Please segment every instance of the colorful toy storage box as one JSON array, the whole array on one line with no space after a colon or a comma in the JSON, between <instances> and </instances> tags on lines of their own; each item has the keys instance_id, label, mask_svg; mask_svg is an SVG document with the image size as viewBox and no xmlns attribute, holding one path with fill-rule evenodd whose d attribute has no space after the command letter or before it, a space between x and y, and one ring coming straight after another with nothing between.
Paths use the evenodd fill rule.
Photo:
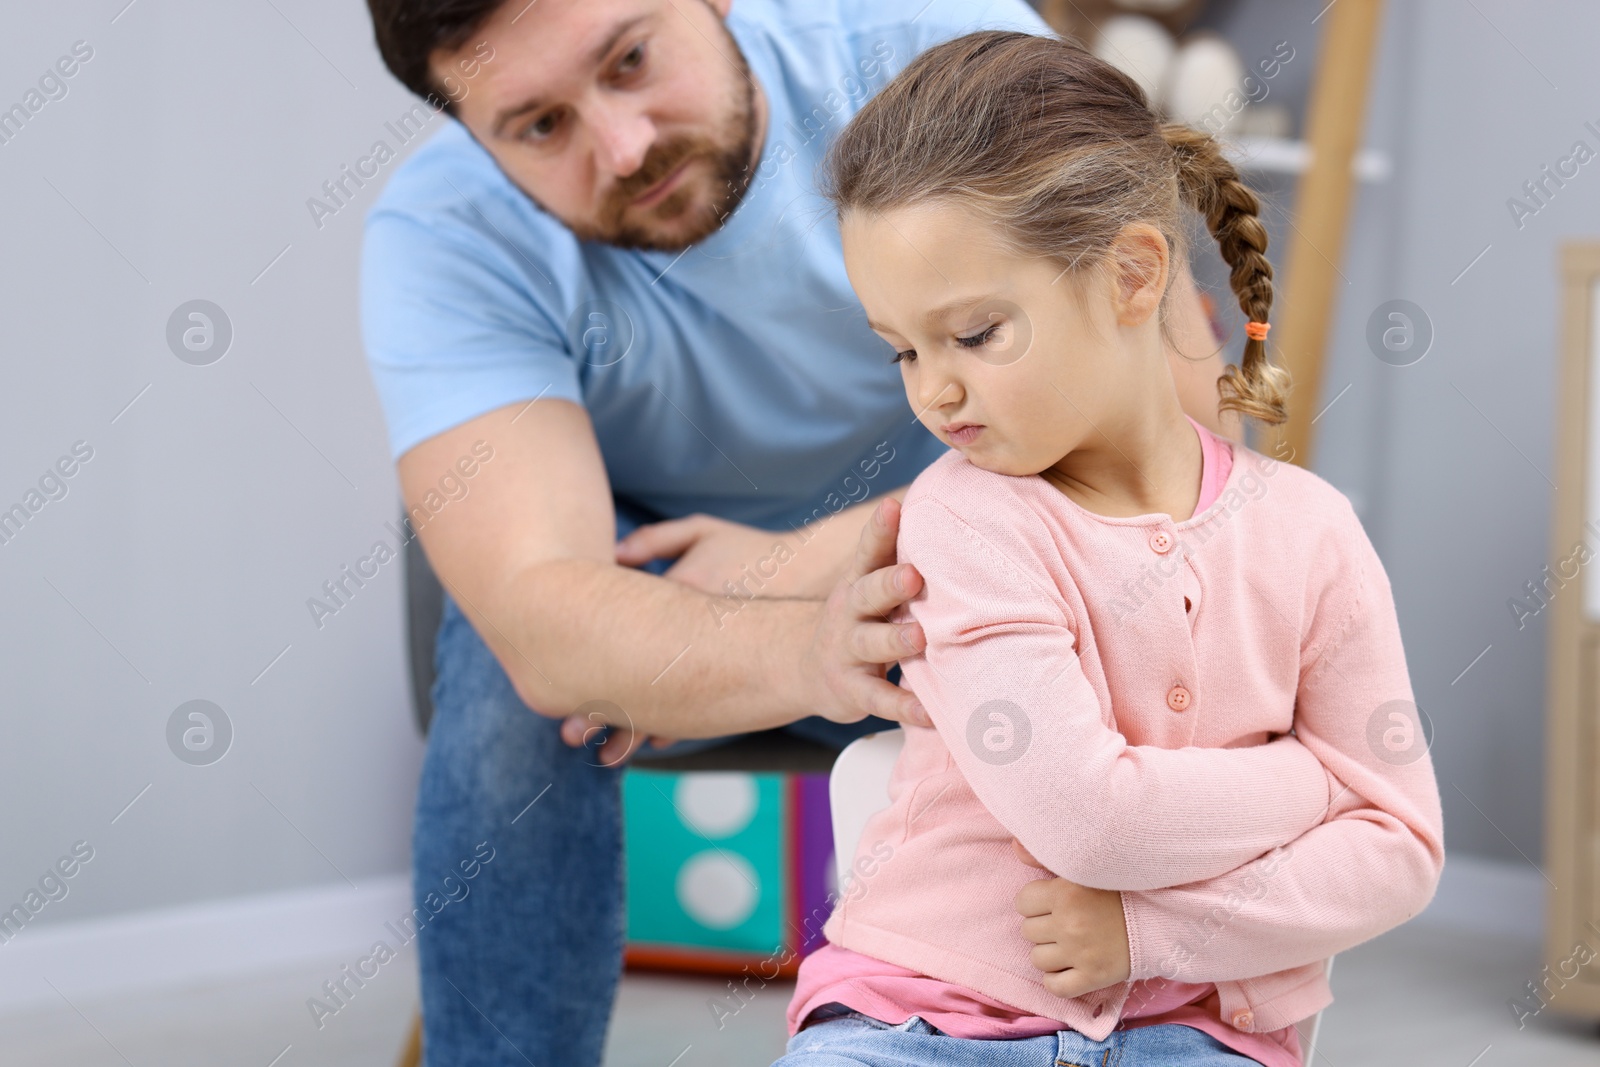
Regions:
<instances>
[{"instance_id":1,"label":"colorful toy storage box","mask_svg":"<svg viewBox=\"0 0 1600 1067\"><path fill-rule=\"evenodd\" d=\"M767 978L794 975L800 959L825 941L820 931L831 910L830 893L833 889L832 837L827 774L745 773L726 771L663 772L630 765L623 779L627 898L625 964L632 967L738 974L749 968Z\"/></svg>"}]
</instances>

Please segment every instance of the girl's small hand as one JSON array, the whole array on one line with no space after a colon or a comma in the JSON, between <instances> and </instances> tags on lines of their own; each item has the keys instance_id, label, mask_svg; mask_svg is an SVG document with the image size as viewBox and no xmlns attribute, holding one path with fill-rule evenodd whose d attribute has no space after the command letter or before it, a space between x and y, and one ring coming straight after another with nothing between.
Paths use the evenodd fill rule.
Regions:
<instances>
[{"instance_id":1,"label":"girl's small hand","mask_svg":"<svg viewBox=\"0 0 1600 1067\"><path fill-rule=\"evenodd\" d=\"M1014 899L1014 907L1023 917L1022 934L1036 946L1031 951L1031 962L1044 973L1042 984L1055 995L1069 999L1127 980L1131 975L1130 952L1120 892L1082 886L1054 876L1025 884ZM1024 864L1045 869L1015 838L1013 845Z\"/></svg>"}]
</instances>

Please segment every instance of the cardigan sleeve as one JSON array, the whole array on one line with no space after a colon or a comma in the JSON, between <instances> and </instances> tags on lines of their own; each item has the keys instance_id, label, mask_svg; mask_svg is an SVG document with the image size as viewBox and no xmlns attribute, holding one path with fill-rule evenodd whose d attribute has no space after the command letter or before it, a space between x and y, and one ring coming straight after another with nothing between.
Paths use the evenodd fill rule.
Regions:
<instances>
[{"instance_id":1,"label":"cardigan sleeve","mask_svg":"<svg viewBox=\"0 0 1600 1067\"><path fill-rule=\"evenodd\" d=\"M1019 504L1013 514L985 515L980 533L934 495L910 493L900 522L899 559L917 566L926 586L906 607L927 635L925 652L901 661L904 682L916 693L966 781L989 812L1050 871L1084 885L1110 889L1150 889L1217 877L1295 838L1327 816L1331 778L1308 748L1290 736L1246 748L1129 746L1083 671L1072 628L1046 562L1054 546L1037 515Z\"/></svg>"},{"instance_id":2,"label":"cardigan sleeve","mask_svg":"<svg viewBox=\"0 0 1600 1067\"><path fill-rule=\"evenodd\" d=\"M1409 681L1390 582L1369 539L1347 502L1350 552L1337 587L1319 603L1303 645L1294 732L1344 785L1336 790L1327 820L1293 841L1221 877L1164 889L1122 893L1133 979L1162 977L1189 982L1232 980L1266 974L1322 960L1391 929L1422 911L1434 894L1444 861L1441 805L1431 759Z\"/></svg>"}]
</instances>

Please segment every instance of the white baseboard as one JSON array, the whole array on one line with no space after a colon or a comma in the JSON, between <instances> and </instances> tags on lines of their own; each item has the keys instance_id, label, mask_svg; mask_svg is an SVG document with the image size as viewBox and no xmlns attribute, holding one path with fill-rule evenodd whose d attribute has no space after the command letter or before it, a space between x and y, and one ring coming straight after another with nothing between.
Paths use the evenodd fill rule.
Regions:
<instances>
[{"instance_id":1,"label":"white baseboard","mask_svg":"<svg viewBox=\"0 0 1600 1067\"><path fill-rule=\"evenodd\" d=\"M66 924L27 928L0 949L0 1012L61 1000L51 983L71 998L113 997L128 990L175 987L283 968L310 960L355 959L381 939L399 948L385 923L396 924L412 910L409 877L393 875L365 880L360 890L341 885L200 903ZM1540 873L1529 866L1452 853L1432 904L1412 922L1421 925L1534 940L1541 939L1546 888Z\"/></svg>"},{"instance_id":2,"label":"white baseboard","mask_svg":"<svg viewBox=\"0 0 1600 1067\"><path fill-rule=\"evenodd\" d=\"M398 950L397 938L383 924L398 924L412 911L409 875L389 875L364 879L360 889L344 884L199 903L69 923L25 927L11 940L0 945L0 1012L50 1003L61 1006L61 993L74 1000L116 996L129 990L174 987L283 968L317 959L354 961L381 938Z\"/></svg>"},{"instance_id":3,"label":"white baseboard","mask_svg":"<svg viewBox=\"0 0 1600 1067\"><path fill-rule=\"evenodd\" d=\"M1411 923L1424 926L1457 930L1469 933L1498 935L1536 942L1543 938L1547 886L1540 871L1524 862L1511 863L1465 854L1449 853L1433 902Z\"/></svg>"}]
</instances>

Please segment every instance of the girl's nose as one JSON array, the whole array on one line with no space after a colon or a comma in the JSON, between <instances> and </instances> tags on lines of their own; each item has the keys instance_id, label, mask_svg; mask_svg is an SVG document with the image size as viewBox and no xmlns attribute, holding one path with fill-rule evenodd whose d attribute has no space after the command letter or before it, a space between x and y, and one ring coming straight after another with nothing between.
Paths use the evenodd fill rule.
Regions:
<instances>
[{"instance_id":1,"label":"girl's nose","mask_svg":"<svg viewBox=\"0 0 1600 1067\"><path fill-rule=\"evenodd\" d=\"M935 373L926 367L919 367L919 407L925 411L957 405L963 400L964 393L957 381L949 375Z\"/></svg>"}]
</instances>

